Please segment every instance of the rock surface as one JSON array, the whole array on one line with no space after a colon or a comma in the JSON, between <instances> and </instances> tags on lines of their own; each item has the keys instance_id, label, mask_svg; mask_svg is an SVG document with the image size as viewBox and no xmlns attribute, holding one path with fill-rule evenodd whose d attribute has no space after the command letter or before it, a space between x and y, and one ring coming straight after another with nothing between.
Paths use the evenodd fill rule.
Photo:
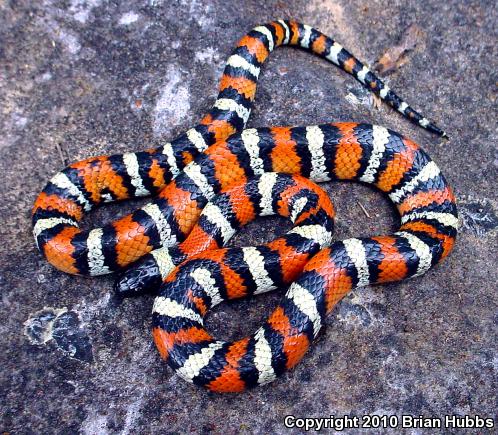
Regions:
<instances>
[{"instance_id":1,"label":"rock surface","mask_svg":"<svg viewBox=\"0 0 498 435\"><path fill-rule=\"evenodd\" d=\"M0 337L0 430L12 433L81 433L85 434L144 433L283 433L285 415L310 416L381 414L440 416L444 414L475 414L496 418L497 406L497 224L497 102L498 68L496 48L498 15L493 0L446 1L330 0L263 1L135 0L114 3L97 0L40 1L0 1L0 85L1 110L0 261L1 310ZM264 69L250 126L309 124L339 120L365 121L382 124L404 133L420 143L440 165L458 197L463 228L452 256L425 276L404 283L360 290L343 300L328 318L328 327L298 367L270 385L239 395L214 395L183 382L162 362L153 346L150 331L151 296L118 302L111 293L112 277L86 278L65 275L49 266L35 249L31 234L30 207L45 181L69 162L100 154L145 148L175 136L194 124L213 103L224 62L237 40L254 25L282 17L299 19L328 33L372 66L386 50L403 40L403 32L411 25L419 26L419 40L387 80L405 99L446 129L452 138L448 144L413 126L384 105L375 109L372 99L355 80L324 61L294 49L277 49ZM337 239L386 232L395 229L396 215L386 199L372 189L354 184L331 184L327 186L338 211ZM220 338L231 339L254 331L282 293L221 306L210 316L209 326ZM270 239L282 231L280 220L260 220L238 236L234 243L252 244ZM137 203L106 207L92 214L86 223L99 224L133 209Z\"/></svg>"}]
</instances>

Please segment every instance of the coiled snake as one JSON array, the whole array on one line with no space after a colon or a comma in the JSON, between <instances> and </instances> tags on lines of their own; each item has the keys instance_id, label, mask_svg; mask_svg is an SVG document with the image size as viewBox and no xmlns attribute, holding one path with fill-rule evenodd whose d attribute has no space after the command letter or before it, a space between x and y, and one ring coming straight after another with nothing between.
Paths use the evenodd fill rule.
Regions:
<instances>
[{"instance_id":1,"label":"coiled snake","mask_svg":"<svg viewBox=\"0 0 498 435\"><path fill-rule=\"evenodd\" d=\"M181 377L214 391L229 392L269 382L301 360L333 306L352 289L371 284L398 281L423 274L451 251L457 233L457 214L454 195L437 166L414 142L387 128L368 124L338 123L304 127L275 127L243 130L249 116L261 67L274 47L289 45L302 47L339 66L411 121L443 137L445 133L406 104L370 70L336 42L311 27L293 21L281 20L257 27L242 38L228 60L214 107L195 127L161 147L140 152L96 157L72 164L53 177L36 200L33 210L34 235L38 247L52 265L70 274L99 275L117 271L141 259L118 279L115 289L124 296L148 290L159 291L153 306L153 337L161 355ZM314 182L353 180L371 184L387 194L401 215L401 229L392 235L332 242L334 209L326 194ZM290 285L288 292L260 329L249 337L229 343L214 339L204 328L204 319L210 308L224 300L249 296ZM295 226L287 234L263 246L239 248L222 248L232 235L255 217L276 214L289 218ZM99 204L154 194L153 202L101 228L84 231L77 228L83 214Z\"/></svg>"}]
</instances>

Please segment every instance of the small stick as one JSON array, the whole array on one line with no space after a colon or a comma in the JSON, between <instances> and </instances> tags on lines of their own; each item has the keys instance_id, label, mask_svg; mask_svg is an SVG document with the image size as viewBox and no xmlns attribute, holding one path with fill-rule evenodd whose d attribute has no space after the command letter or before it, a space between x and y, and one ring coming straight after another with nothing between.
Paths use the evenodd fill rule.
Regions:
<instances>
[{"instance_id":1,"label":"small stick","mask_svg":"<svg viewBox=\"0 0 498 435\"><path fill-rule=\"evenodd\" d=\"M366 217L370 219L371 217L365 208L358 199L357 202L360 207L366 216Z\"/></svg>"},{"instance_id":2,"label":"small stick","mask_svg":"<svg viewBox=\"0 0 498 435\"><path fill-rule=\"evenodd\" d=\"M58 151L59 155L63 165L66 165L66 159L64 157L62 149L59 143L57 141L56 143L56 147Z\"/></svg>"}]
</instances>

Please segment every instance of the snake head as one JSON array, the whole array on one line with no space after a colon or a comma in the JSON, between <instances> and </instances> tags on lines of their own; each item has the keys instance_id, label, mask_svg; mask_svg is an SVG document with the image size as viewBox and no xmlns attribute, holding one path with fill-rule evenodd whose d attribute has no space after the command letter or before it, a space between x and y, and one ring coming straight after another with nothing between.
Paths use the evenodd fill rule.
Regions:
<instances>
[{"instance_id":1,"label":"snake head","mask_svg":"<svg viewBox=\"0 0 498 435\"><path fill-rule=\"evenodd\" d=\"M144 258L119 275L114 285L114 289L117 295L124 297L131 297L154 293L158 290L162 282L160 271L152 255L146 255Z\"/></svg>"}]
</instances>

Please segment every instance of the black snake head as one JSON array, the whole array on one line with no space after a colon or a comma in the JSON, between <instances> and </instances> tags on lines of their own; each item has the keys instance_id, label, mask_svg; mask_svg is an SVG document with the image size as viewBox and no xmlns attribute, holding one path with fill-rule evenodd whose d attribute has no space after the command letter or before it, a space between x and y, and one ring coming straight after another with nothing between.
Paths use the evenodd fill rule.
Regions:
<instances>
[{"instance_id":1,"label":"black snake head","mask_svg":"<svg viewBox=\"0 0 498 435\"><path fill-rule=\"evenodd\" d=\"M120 274L115 282L114 287L115 293L121 297L130 297L153 293L158 289L161 284L161 274L157 265L152 256L146 256L145 258L133 267Z\"/></svg>"}]
</instances>

